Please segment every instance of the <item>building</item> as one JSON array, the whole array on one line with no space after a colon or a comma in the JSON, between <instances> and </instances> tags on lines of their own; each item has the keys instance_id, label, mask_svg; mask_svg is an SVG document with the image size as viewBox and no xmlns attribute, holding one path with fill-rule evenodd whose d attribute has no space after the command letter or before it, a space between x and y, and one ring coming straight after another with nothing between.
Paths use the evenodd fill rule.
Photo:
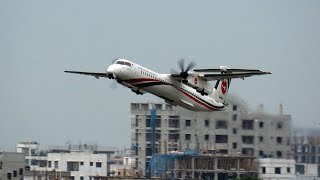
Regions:
<instances>
[{"instance_id":1,"label":"building","mask_svg":"<svg viewBox=\"0 0 320 180\"><path fill-rule=\"evenodd\" d=\"M296 169L297 179L309 179L311 180L316 179L320 179L320 133L319 129L314 129L294 130L291 147L294 154L294 158L296 162Z\"/></svg>"},{"instance_id":2,"label":"building","mask_svg":"<svg viewBox=\"0 0 320 180\"><path fill-rule=\"evenodd\" d=\"M96 151L92 152L88 151L62 151L57 150L48 152L47 159L48 163L47 170L50 171L54 171L58 173L67 171L71 173L69 180L89 180L89 176L107 176L110 170L110 168L108 164L108 160L110 160L110 155L114 152L104 151Z\"/></svg>"},{"instance_id":3,"label":"building","mask_svg":"<svg viewBox=\"0 0 320 180\"><path fill-rule=\"evenodd\" d=\"M9 152L1 152L0 155L0 179L3 180L22 180L24 177L25 160L25 156L23 153Z\"/></svg>"},{"instance_id":4,"label":"building","mask_svg":"<svg viewBox=\"0 0 320 180\"><path fill-rule=\"evenodd\" d=\"M266 180L294 180L296 179L295 170L295 161L291 159L284 159L266 158L260 158L259 160L258 158L259 166L259 179Z\"/></svg>"},{"instance_id":5,"label":"building","mask_svg":"<svg viewBox=\"0 0 320 180\"><path fill-rule=\"evenodd\" d=\"M134 166L138 171L139 174L144 175L150 161L153 151L151 119L151 114L150 109L156 108L155 133L155 153L164 154L173 151L183 151L188 149L192 149L201 154L206 154L208 150L214 150L221 154L240 155L275 158L282 158L286 159L291 157L290 144L291 116L282 113L282 104L279 108L279 113L273 114L264 113L262 107L258 110L254 112L249 112L245 105L239 100L232 98L226 111L212 112L196 112L173 106L169 104L159 103L131 103L132 126L131 142L132 142Z\"/></svg>"},{"instance_id":6,"label":"building","mask_svg":"<svg viewBox=\"0 0 320 180\"><path fill-rule=\"evenodd\" d=\"M32 141L28 142L21 142L17 144L16 148L16 152L25 154L25 165L29 167L30 169L45 170L47 165L46 152L47 151L44 151L40 150L40 144L36 142Z\"/></svg>"},{"instance_id":7,"label":"building","mask_svg":"<svg viewBox=\"0 0 320 180\"><path fill-rule=\"evenodd\" d=\"M258 171L258 167L257 158L250 156L231 156L215 154L209 154L203 155L180 153L178 154L158 154L153 156L150 163L151 165L148 171L148 176L153 177L167 179L206 179L210 180L227 179L234 179L247 176L248 177L257 177Z\"/></svg>"},{"instance_id":8,"label":"building","mask_svg":"<svg viewBox=\"0 0 320 180\"><path fill-rule=\"evenodd\" d=\"M26 154L25 163L28 170L25 175L26 180L30 179L34 180L36 179L38 180L52 178L56 179L85 180L89 180L91 176L105 176L109 175L110 171L110 164L111 156L115 151L98 150L98 147L96 146L84 144L85 145L71 145L70 143L68 147L52 147L48 150L40 150L40 145L35 142L23 142L18 144L17 145L17 151Z\"/></svg>"}]
</instances>

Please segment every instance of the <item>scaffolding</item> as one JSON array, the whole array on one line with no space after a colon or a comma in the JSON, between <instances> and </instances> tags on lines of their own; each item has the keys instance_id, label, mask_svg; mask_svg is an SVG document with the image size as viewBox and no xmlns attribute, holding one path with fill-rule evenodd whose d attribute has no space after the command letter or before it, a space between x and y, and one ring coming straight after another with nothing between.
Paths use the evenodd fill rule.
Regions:
<instances>
[{"instance_id":1,"label":"scaffolding","mask_svg":"<svg viewBox=\"0 0 320 180\"><path fill-rule=\"evenodd\" d=\"M204 179L209 179L216 180L220 179L237 178L245 176L257 177L258 167L257 158L250 156L242 156L220 155L219 154L213 155L207 155L185 154L158 154L153 156L150 162L150 171L151 177L155 177L169 179L183 178L188 179L195 179L199 178Z\"/></svg>"}]
</instances>

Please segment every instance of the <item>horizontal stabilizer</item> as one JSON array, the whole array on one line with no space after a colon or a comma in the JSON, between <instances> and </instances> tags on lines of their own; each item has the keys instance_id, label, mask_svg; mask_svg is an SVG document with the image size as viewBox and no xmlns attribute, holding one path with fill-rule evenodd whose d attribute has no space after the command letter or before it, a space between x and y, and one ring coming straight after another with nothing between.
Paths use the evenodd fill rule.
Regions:
<instances>
[{"instance_id":1,"label":"horizontal stabilizer","mask_svg":"<svg viewBox=\"0 0 320 180\"><path fill-rule=\"evenodd\" d=\"M248 77L254 76L261 75L271 74L271 72L266 72L258 71L260 72L255 72L239 73L232 73L216 74L201 74L200 77L208 81L215 80L231 79L238 78L243 78L241 79Z\"/></svg>"},{"instance_id":2,"label":"horizontal stabilizer","mask_svg":"<svg viewBox=\"0 0 320 180\"><path fill-rule=\"evenodd\" d=\"M262 71L255 69L229 69L228 67L227 71L231 73L234 72L240 73L249 72L262 72ZM199 72L221 72L221 68L219 69L195 69L192 71Z\"/></svg>"}]
</instances>

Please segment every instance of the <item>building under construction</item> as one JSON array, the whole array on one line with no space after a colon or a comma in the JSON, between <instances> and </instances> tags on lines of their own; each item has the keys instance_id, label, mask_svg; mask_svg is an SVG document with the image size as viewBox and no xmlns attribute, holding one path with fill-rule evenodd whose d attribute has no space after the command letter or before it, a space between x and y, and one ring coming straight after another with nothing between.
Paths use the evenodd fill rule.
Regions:
<instances>
[{"instance_id":1,"label":"building under construction","mask_svg":"<svg viewBox=\"0 0 320 180\"><path fill-rule=\"evenodd\" d=\"M149 178L180 179L180 178L187 179L210 179L215 180L222 179L237 178L245 176L257 177L258 171L258 163L256 158L252 156L239 156L217 155L219 154L211 155L206 155L184 154L159 154L153 156L150 162L149 173Z\"/></svg>"},{"instance_id":2,"label":"building under construction","mask_svg":"<svg viewBox=\"0 0 320 180\"><path fill-rule=\"evenodd\" d=\"M210 112L196 112L173 106L169 104L159 103L131 103L131 113L132 117L131 122L132 161L133 167L141 176L146 176L153 154L169 154L173 151L177 151L182 152L189 149L193 150L199 154L208 154L207 149L214 149L217 153L232 156L236 156L240 155L247 156L253 156L263 158L269 158L290 159L292 156L290 145L291 116L283 113L283 108L281 104L279 107L279 112L274 114L264 113L262 104L257 111L249 111L244 102L235 98L229 96L228 107L226 111Z\"/></svg>"}]
</instances>

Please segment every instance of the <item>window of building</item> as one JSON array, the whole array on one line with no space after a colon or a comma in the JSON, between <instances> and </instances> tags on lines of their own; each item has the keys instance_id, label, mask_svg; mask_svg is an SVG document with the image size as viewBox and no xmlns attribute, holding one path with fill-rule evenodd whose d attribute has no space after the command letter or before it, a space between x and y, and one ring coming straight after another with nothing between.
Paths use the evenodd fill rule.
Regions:
<instances>
[{"instance_id":1,"label":"window of building","mask_svg":"<svg viewBox=\"0 0 320 180\"><path fill-rule=\"evenodd\" d=\"M209 135L207 135L209 134L205 135L205 140L209 140Z\"/></svg>"},{"instance_id":2,"label":"window of building","mask_svg":"<svg viewBox=\"0 0 320 180\"><path fill-rule=\"evenodd\" d=\"M314 164L316 163L316 157L314 156L310 156L311 163Z\"/></svg>"},{"instance_id":3,"label":"window of building","mask_svg":"<svg viewBox=\"0 0 320 180\"><path fill-rule=\"evenodd\" d=\"M69 179L70 180L75 180L75 177L74 176L70 176Z\"/></svg>"},{"instance_id":4,"label":"window of building","mask_svg":"<svg viewBox=\"0 0 320 180\"><path fill-rule=\"evenodd\" d=\"M224 154L228 154L228 150L226 149L221 149L220 148L219 153Z\"/></svg>"},{"instance_id":5,"label":"window of building","mask_svg":"<svg viewBox=\"0 0 320 180\"><path fill-rule=\"evenodd\" d=\"M242 142L245 144L253 144L254 142L254 136L242 136Z\"/></svg>"},{"instance_id":6,"label":"window of building","mask_svg":"<svg viewBox=\"0 0 320 180\"><path fill-rule=\"evenodd\" d=\"M254 149L252 148L242 148L242 153L243 155L252 156L254 155Z\"/></svg>"},{"instance_id":7,"label":"window of building","mask_svg":"<svg viewBox=\"0 0 320 180\"><path fill-rule=\"evenodd\" d=\"M96 167L100 168L101 166L102 168L102 163L100 162L96 162Z\"/></svg>"},{"instance_id":8,"label":"window of building","mask_svg":"<svg viewBox=\"0 0 320 180\"><path fill-rule=\"evenodd\" d=\"M41 160L39 160L39 167L47 167L47 161Z\"/></svg>"},{"instance_id":9,"label":"window of building","mask_svg":"<svg viewBox=\"0 0 320 180\"><path fill-rule=\"evenodd\" d=\"M277 144L282 144L282 137L278 137L276 138Z\"/></svg>"},{"instance_id":10,"label":"window of building","mask_svg":"<svg viewBox=\"0 0 320 180\"><path fill-rule=\"evenodd\" d=\"M19 175L23 175L23 168L20 168L19 171Z\"/></svg>"},{"instance_id":11,"label":"window of building","mask_svg":"<svg viewBox=\"0 0 320 180\"><path fill-rule=\"evenodd\" d=\"M205 120L205 127L209 127L209 120Z\"/></svg>"},{"instance_id":12,"label":"window of building","mask_svg":"<svg viewBox=\"0 0 320 180\"><path fill-rule=\"evenodd\" d=\"M79 162L69 161L67 163L67 171L79 171Z\"/></svg>"},{"instance_id":13,"label":"window of building","mask_svg":"<svg viewBox=\"0 0 320 180\"><path fill-rule=\"evenodd\" d=\"M264 127L264 122L259 121L261 122L259 122L259 127L262 128Z\"/></svg>"},{"instance_id":14,"label":"window of building","mask_svg":"<svg viewBox=\"0 0 320 180\"><path fill-rule=\"evenodd\" d=\"M7 179L10 180L11 178L11 173L7 173Z\"/></svg>"},{"instance_id":15,"label":"window of building","mask_svg":"<svg viewBox=\"0 0 320 180\"><path fill-rule=\"evenodd\" d=\"M237 109L237 105L233 105L233 111L236 111Z\"/></svg>"},{"instance_id":16,"label":"window of building","mask_svg":"<svg viewBox=\"0 0 320 180\"><path fill-rule=\"evenodd\" d=\"M287 167L287 173L291 173L291 168L289 167Z\"/></svg>"},{"instance_id":17,"label":"window of building","mask_svg":"<svg viewBox=\"0 0 320 180\"><path fill-rule=\"evenodd\" d=\"M54 161L54 168L59 168L59 164L58 161Z\"/></svg>"},{"instance_id":18,"label":"window of building","mask_svg":"<svg viewBox=\"0 0 320 180\"><path fill-rule=\"evenodd\" d=\"M90 166L93 166L93 162L90 162Z\"/></svg>"},{"instance_id":19,"label":"window of building","mask_svg":"<svg viewBox=\"0 0 320 180\"><path fill-rule=\"evenodd\" d=\"M233 128L233 134L237 134L237 129L235 128Z\"/></svg>"},{"instance_id":20,"label":"window of building","mask_svg":"<svg viewBox=\"0 0 320 180\"><path fill-rule=\"evenodd\" d=\"M17 171L13 171L13 177L17 177Z\"/></svg>"},{"instance_id":21,"label":"window of building","mask_svg":"<svg viewBox=\"0 0 320 180\"><path fill-rule=\"evenodd\" d=\"M237 119L237 114L233 114L233 118L232 116L233 121L236 121Z\"/></svg>"},{"instance_id":22,"label":"window of building","mask_svg":"<svg viewBox=\"0 0 320 180\"><path fill-rule=\"evenodd\" d=\"M80 176L80 180L84 180L84 177L82 176Z\"/></svg>"},{"instance_id":23,"label":"window of building","mask_svg":"<svg viewBox=\"0 0 320 180\"><path fill-rule=\"evenodd\" d=\"M264 153L261 149L259 152L259 156L262 157L264 156Z\"/></svg>"},{"instance_id":24,"label":"window of building","mask_svg":"<svg viewBox=\"0 0 320 180\"><path fill-rule=\"evenodd\" d=\"M242 128L245 130L253 130L254 128L254 121L253 120L249 120L243 119L242 122Z\"/></svg>"},{"instance_id":25,"label":"window of building","mask_svg":"<svg viewBox=\"0 0 320 180\"><path fill-rule=\"evenodd\" d=\"M150 147L146 148L146 156L152 156L152 149L153 148Z\"/></svg>"},{"instance_id":26,"label":"window of building","mask_svg":"<svg viewBox=\"0 0 320 180\"><path fill-rule=\"evenodd\" d=\"M278 122L277 125L277 129L282 129L283 127L283 123L282 122Z\"/></svg>"},{"instance_id":27,"label":"window of building","mask_svg":"<svg viewBox=\"0 0 320 180\"><path fill-rule=\"evenodd\" d=\"M83 164L84 166L84 162L80 162L81 167Z\"/></svg>"},{"instance_id":28,"label":"window of building","mask_svg":"<svg viewBox=\"0 0 320 180\"><path fill-rule=\"evenodd\" d=\"M277 151L276 154L278 158L281 158L282 156L282 152L281 151Z\"/></svg>"},{"instance_id":29,"label":"window of building","mask_svg":"<svg viewBox=\"0 0 320 180\"><path fill-rule=\"evenodd\" d=\"M228 143L228 136L226 135L216 135L216 140L215 138L216 143Z\"/></svg>"},{"instance_id":30,"label":"window of building","mask_svg":"<svg viewBox=\"0 0 320 180\"><path fill-rule=\"evenodd\" d=\"M216 123L216 129L227 129L227 122L224 120L218 120Z\"/></svg>"},{"instance_id":31,"label":"window of building","mask_svg":"<svg viewBox=\"0 0 320 180\"><path fill-rule=\"evenodd\" d=\"M191 120L185 120L185 126L191 126Z\"/></svg>"},{"instance_id":32,"label":"window of building","mask_svg":"<svg viewBox=\"0 0 320 180\"><path fill-rule=\"evenodd\" d=\"M176 128L180 128L180 121L179 116L169 116L169 127Z\"/></svg>"},{"instance_id":33,"label":"window of building","mask_svg":"<svg viewBox=\"0 0 320 180\"><path fill-rule=\"evenodd\" d=\"M233 149L237 149L237 143L235 141L233 144Z\"/></svg>"},{"instance_id":34,"label":"window of building","mask_svg":"<svg viewBox=\"0 0 320 180\"><path fill-rule=\"evenodd\" d=\"M264 139L263 136L259 136L259 141L262 142L263 142Z\"/></svg>"},{"instance_id":35,"label":"window of building","mask_svg":"<svg viewBox=\"0 0 320 180\"><path fill-rule=\"evenodd\" d=\"M52 166L52 161L48 161L48 168L51 168Z\"/></svg>"},{"instance_id":36,"label":"window of building","mask_svg":"<svg viewBox=\"0 0 320 180\"><path fill-rule=\"evenodd\" d=\"M191 140L191 134L185 134L185 140Z\"/></svg>"},{"instance_id":37,"label":"window of building","mask_svg":"<svg viewBox=\"0 0 320 180\"><path fill-rule=\"evenodd\" d=\"M36 154L36 149L31 149L30 152L31 152L31 156L35 156Z\"/></svg>"},{"instance_id":38,"label":"window of building","mask_svg":"<svg viewBox=\"0 0 320 180\"><path fill-rule=\"evenodd\" d=\"M281 174L281 168L279 167L275 167L275 174Z\"/></svg>"},{"instance_id":39,"label":"window of building","mask_svg":"<svg viewBox=\"0 0 320 180\"><path fill-rule=\"evenodd\" d=\"M168 134L169 141L172 141L177 142L180 138L180 136L179 131L175 130L169 130L169 136Z\"/></svg>"}]
</instances>

